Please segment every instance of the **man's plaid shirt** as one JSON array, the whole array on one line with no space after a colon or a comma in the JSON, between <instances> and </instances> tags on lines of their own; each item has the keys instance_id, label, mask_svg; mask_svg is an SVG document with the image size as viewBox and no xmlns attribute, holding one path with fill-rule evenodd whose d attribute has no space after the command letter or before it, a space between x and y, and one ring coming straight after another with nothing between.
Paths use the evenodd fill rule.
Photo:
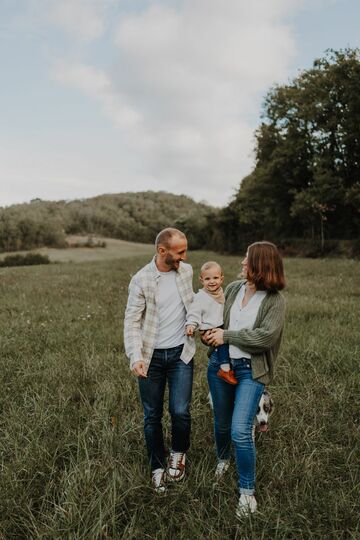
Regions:
<instances>
[{"instance_id":1,"label":"man's plaid shirt","mask_svg":"<svg viewBox=\"0 0 360 540\"><path fill-rule=\"evenodd\" d=\"M144 361L148 368L152 357L158 332L158 316L156 302L156 294L160 273L156 266L154 257L152 261L136 273L132 278L129 285L129 293L124 322L124 341L126 354L130 361L130 369L132 369L134 363L138 361ZM188 264L181 262L176 276L176 282L180 296L187 312L194 295L192 285L192 278L193 274L192 267ZM192 359L194 350L189 340L186 339L181 358L186 364ZM185 331L185 318L184 320L184 333Z\"/></svg>"}]
</instances>

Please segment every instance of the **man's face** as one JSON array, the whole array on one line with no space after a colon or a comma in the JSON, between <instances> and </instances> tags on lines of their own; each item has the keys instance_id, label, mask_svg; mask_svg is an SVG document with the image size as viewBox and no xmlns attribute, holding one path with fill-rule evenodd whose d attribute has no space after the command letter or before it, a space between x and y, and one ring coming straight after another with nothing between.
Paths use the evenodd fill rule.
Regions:
<instances>
[{"instance_id":1,"label":"man's face","mask_svg":"<svg viewBox=\"0 0 360 540\"><path fill-rule=\"evenodd\" d=\"M164 264L171 270L176 270L179 268L180 262L186 260L187 256L187 239L177 236L173 236L170 241L168 248L161 246L159 248L159 253L161 257Z\"/></svg>"}]
</instances>

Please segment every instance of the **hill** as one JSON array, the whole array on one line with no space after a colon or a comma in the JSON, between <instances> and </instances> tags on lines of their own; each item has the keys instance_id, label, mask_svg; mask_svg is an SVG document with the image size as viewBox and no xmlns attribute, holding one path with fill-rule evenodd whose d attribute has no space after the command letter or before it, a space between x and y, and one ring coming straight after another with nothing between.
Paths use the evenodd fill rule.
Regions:
<instances>
[{"instance_id":1,"label":"hill","mask_svg":"<svg viewBox=\"0 0 360 540\"><path fill-rule=\"evenodd\" d=\"M50 262L61 263L80 263L96 261L115 260L119 259L145 255L150 258L154 253L154 245L150 244L138 243L115 239L92 236L90 237L74 235L70 235L66 237L67 249L60 249L52 247L44 247L36 248L36 253L48 257ZM19 251L10 253L6 252L0 253L0 263L8 256L32 254L32 252L27 250L21 250Z\"/></svg>"},{"instance_id":2,"label":"hill","mask_svg":"<svg viewBox=\"0 0 360 540\"><path fill-rule=\"evenodd\" d=\"M0 252L5 252L31 249L44 246L53 247L65 247L67 234L95 234L100 236L145 243L152 243L158 231L167 226L177 227L187 233L192 250L203 246L203 230L205 229L208 217L217 213L216 209L205 204L199 203L184 195L176 195L165 192L145 192L108 194L86 199L67 201L46 201L35 199L29 203L0 208Z\"/></svg>"}]
</instances>

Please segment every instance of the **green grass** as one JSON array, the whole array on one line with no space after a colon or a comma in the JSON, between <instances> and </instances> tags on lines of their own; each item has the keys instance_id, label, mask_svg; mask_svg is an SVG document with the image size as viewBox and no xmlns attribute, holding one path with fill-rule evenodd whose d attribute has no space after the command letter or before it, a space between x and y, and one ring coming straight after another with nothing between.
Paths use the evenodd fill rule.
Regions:
<instances>
[{"instance_id":1,"label":"green grass","mask_svg":"<svg viewBox=\"0 0 360 540\"><path fill-rule=\"evenodd\" d=\"M100 237L92 237L94 243L101 242L106 242L106 248L98 247L70 247L61 249L45 247L39 248L34 248L33 252L48 256L51 262L62 263L67 263L69 262L78 263L98 261L111 261L117 259L143 255L152 256L154 249L153 245L149 244L144 244L126 241L117 239ZM85 244L89 237L87 236L72 235L67 237L67 242L72 243ZM25 255L29 253L28 251L20 251L16 252L8 252L0 253L0 261L7 256L13 256L16 254Z\"/></svg>"},{"instance_id":2,"label":"green grass","mask_svg":"<svg viewBox=\"0 0 360 540\"><path fill-rule=\"evenodd\" d=\"M359 423L360 263L349 260L286 260L288 284L286 295L288 305L285 337L271 391L275 404L270 430L258 438L257 496L260 512L250 519L236 521L234 512L238 497L234 467L223 485L216 489L212 487L215 458L211 413L207 403L206 352L203 346L197 354L192 410L193 432L187 479L180 485L171 486L167 497L156 497L151 490L142 431L142 416L136 381L129 371L122 340L122 322L130 276L149 259L143 256L112 261L0 269L0 460L0 539L153 539L304 539L360 539L359 514ZM190 256L196 275L202 262L214 258L223 264L227 282L235 279L240 259L199 252ZM168 413L164 422L168 431Z\"/></svg>"}]
</instances>

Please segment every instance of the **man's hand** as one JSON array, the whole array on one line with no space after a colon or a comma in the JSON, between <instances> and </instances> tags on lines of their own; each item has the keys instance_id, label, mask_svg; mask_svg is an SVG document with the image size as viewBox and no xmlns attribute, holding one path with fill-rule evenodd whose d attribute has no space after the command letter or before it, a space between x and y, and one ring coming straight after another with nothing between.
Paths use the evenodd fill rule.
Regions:
<instances>
[{"instance_id":1,"label":"man's hand","mask_svg":"<svg viewBox=\"0 0 360 540\"><path fill-rule=\"evenodd\" d=\"M145 363L142 361L138 361L133 364L132 371L137 377L141 377L146 378L147 376Z\"/></svg>"},{"instance_id":2,"label":"man's hand","mask_svg":"<svg viewBox=\"0 0 360 540\"><path fill-rule=\"evenodd\" d=\"M193 336L195 331L195 326L193 325L187 325L186 328L186 335L189 336Z\"/></svg>"}]
</instances>

